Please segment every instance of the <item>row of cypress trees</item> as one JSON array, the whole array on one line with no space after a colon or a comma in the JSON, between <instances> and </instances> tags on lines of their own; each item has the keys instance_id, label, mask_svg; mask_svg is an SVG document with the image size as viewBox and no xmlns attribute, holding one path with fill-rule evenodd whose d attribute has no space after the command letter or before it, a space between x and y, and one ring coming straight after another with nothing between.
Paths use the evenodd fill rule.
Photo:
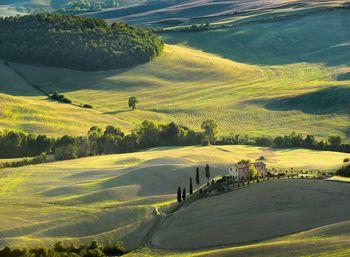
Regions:
<instances>
[{"instance_id":1,"label":"row of cypress trees","mask_svg":"<svg viewBox=\"0 0 350 257\"><path fill-rule=\"evenodd\" d=\"M179 203L186 200L186 189L184 186L183 190L180 185L177 190L177 202ZM196 167L195 182L196 180L197 187L199 187L200 183L200 168L198 167ZM211 176L210 172L210 168L209 164L206 164L205 169L205 177L206 177L208 181L207 183L209 184L209 181ZM193 181L191 176L189 179L189 194L192 195L193 193Z\"/></svg>"}]
</instances>

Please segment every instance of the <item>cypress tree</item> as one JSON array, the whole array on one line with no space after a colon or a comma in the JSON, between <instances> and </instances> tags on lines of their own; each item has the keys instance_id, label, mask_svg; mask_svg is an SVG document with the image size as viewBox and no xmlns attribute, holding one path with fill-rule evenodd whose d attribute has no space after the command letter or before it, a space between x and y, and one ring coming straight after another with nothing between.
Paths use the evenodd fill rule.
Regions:
<instances>
[{"instance_id":1,"label":"cypress tree","mask_svg":"<svg viewBox=\"0 0 350 257\"><path fill-rule=\"evenodd\" d=\"M194 194L193 193L193 187L192 178L190 178L190 195Z\"/></svg>"},{"instance_id":2,"label":"cypress tree","mask_svg":"<svg viewBox=\"0 0 350 257\"><path fill-rule=\"evenodd\" d=\"M196 170L196 183L199 187L200 182L199 171L199 167L197 167Z\"/></svg>"},{"instance_id":3,"label":"cypress tree","mask_svg":"<svg viewBox=\"0 0 350 257\"><path fill-rule=\"evenodd\" d=\"M211 175L210 174L210 168L208 164L206 164L205 171L206 178L208 179L209 182L209 180Z\"/></svg>"},{"instance_id":4,"label":"cypress tree","mask_svg":"<svg viewBox=\"0 0 350 257\"><path fill-rule=\"evenodd\" d=\"M181 188L179 185L177 192L177 200L179 204L182 200L181 195Z\"/></svg>"},{"instance_id":5,"label":"cypress tree","mask_svg":"<svg viewBox=\"0 0 350 257\"><path fill-rule=\"evenodd\" d=\"M183 188L182 197L183 201L187 200L186 199L186 190L187 189Z\"/></svg>"}]
</instances>

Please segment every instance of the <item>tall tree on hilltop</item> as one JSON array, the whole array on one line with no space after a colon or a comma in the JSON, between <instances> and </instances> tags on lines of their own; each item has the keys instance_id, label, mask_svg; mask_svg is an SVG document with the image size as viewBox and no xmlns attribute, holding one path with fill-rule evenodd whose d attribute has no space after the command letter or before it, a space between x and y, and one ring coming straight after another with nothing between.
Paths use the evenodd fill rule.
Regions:
<instances>
[{"instance_id":1,"label":"tall tree on hilltop","mask_svg":"<svg viewBox=\"0 0 350 257\"><path fill-rule=\"evenodd\" d=\"M129 98L128 103L129 108L131 108L133 110L137 109L136 108L136 104L140 101L136 98L138 97L133 96Z\"/></svg>"},{"instance_id":2,"label":"tall tree on hilltop","mask_svg":"<svg viewBox=\"0 0 350 257\"><path fill-rule=\"evenodd\" d=\"M200 182L199 169L199 167L197 167L196 170L196 183L199 187Z\"/></svg>"},{"instance_id":3,"label":"tall tree on hilltop","mask_svg":"<svg viewBox=\"0 0 350 257\"><path fill-rule=\"evenodd\" d=\"M186 190L187 189L183 188L182 196L182 200L185 201L186 199Z\"/></svg>"},{"instance_id":4,"label":"tall tree on hilltop","mask_svg":"<svg viewBox=\"0 0 350 257\"><path fill-rule=\"evenodd\" d=\"M208 179L208 182L211 176L210 172L210 168L208 164L206 164L205 171L206 178Z\"/></svg>"},{"instance_id":5,"label":"tall tree on hilltop","mask_svg":"<svg viewBox=\"0 0 350 257\"><path fill-rule=\"evenodd\" d=\"M193 193L193 189L192 176L190 179L190 188L189 186L190 190L189 188L190 192L189 192L191 196Z\"/></svg>"},{"instance_id":6,"label":"tall tree on hilltop","mask_svg":"<svg viewBox=\"0 0 350 257\"><path fill-rule=\"evenodd\" d=\"M205 131L203 133L206 140L207 140L212 144L214 144L216 140L216 138L218 131L218 126L216 122L212 120L208 120L206 121L205 121L201 124L201 128Z\"/></svg>"},{"instance_id":7,"label":"tall tree on hilltop","mask_svg":"<svg viewBox=\"0 0 350 257\"><path fill-rule=\"evenodd\" d=\"M181 188L179 185L177 192L177 201L179 204L182 200L181 195Z\"/></svg>"}]
</instances>

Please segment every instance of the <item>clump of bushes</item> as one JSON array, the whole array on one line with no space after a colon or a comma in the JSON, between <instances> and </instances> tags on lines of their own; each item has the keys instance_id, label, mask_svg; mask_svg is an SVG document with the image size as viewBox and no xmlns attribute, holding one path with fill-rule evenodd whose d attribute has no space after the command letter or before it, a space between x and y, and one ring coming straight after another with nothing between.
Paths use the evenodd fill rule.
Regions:
<instances>
[{"instance_id":1,"label":"clump of bushes","mask_svg":"<svg viewBox=\"0 0 350 257\"><path fill-rule=\"evenodd\" d=\"M339 169L336 173L336 175L346 177L350 177L350 164L348 165L346 165Z\"/></svg>"},{"instance_id":2,"label":"clump of bushes","mask_svg":"<svg viewBox=\"0 0 350 257\"><path fill-rule=\"evenodd\" d=\"M346 163L350 162L350 158L346 158L342 161L345 163Z\"/></svg>"},{"instance_id":3,"label":"clump of bushes","mask_svg":"<svg viewBox=\"0 0 350 257\"><path fill-rule=\"evenodd\" d=\"M84 103L83 108L92 109L93 109L93 106L89 104L85 104Z\"/></svg>"},{"instance_id":4,"label":"clump of bushes","mask_svg":"<svg viewBox=\"0 0 350 257\"><path fill-rule=\"evenodd\" d=\"M63 95L61 95L56 92L54 93L53 94L49 96L49 99L63 103L71 104L72 102L71 100L67 98Z\"/></svg>"},{"instance_id":5,"label":"clump of bushes","mask_svg":"<svg viewBox=\"0 0 350 257\"><path fill-rule=\"evenodd\" d=\"M33 158L29 158L27 157L17 161L7 162L0 163L0 169L3 168L8 168L19 167L29 165L33 165L43 163L45 163L47 159L47 155L46 153L42 153L42 154L38 156Z\"/></svg>"}]
</instances>

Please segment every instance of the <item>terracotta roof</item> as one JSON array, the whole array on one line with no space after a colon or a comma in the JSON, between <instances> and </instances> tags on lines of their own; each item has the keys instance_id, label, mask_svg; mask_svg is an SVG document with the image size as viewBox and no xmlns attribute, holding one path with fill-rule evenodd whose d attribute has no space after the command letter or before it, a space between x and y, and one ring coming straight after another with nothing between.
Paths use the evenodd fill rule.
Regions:
<instances>
[{"instance_id":1,"label":"terracotta roof","mask_svg":"<svg viewBox=\"0 0 350 257\"><path fill-rule=\"evenodd\" d=\"M265 163L260 161L258 162L252 162L254 163L249 162L245 163L239 162L234 165L234 166L238 168L244 168L242 167L250 168L248 167L252 164L256 167L266 166L265 165Z\"/></svg>"}]
</instances>

